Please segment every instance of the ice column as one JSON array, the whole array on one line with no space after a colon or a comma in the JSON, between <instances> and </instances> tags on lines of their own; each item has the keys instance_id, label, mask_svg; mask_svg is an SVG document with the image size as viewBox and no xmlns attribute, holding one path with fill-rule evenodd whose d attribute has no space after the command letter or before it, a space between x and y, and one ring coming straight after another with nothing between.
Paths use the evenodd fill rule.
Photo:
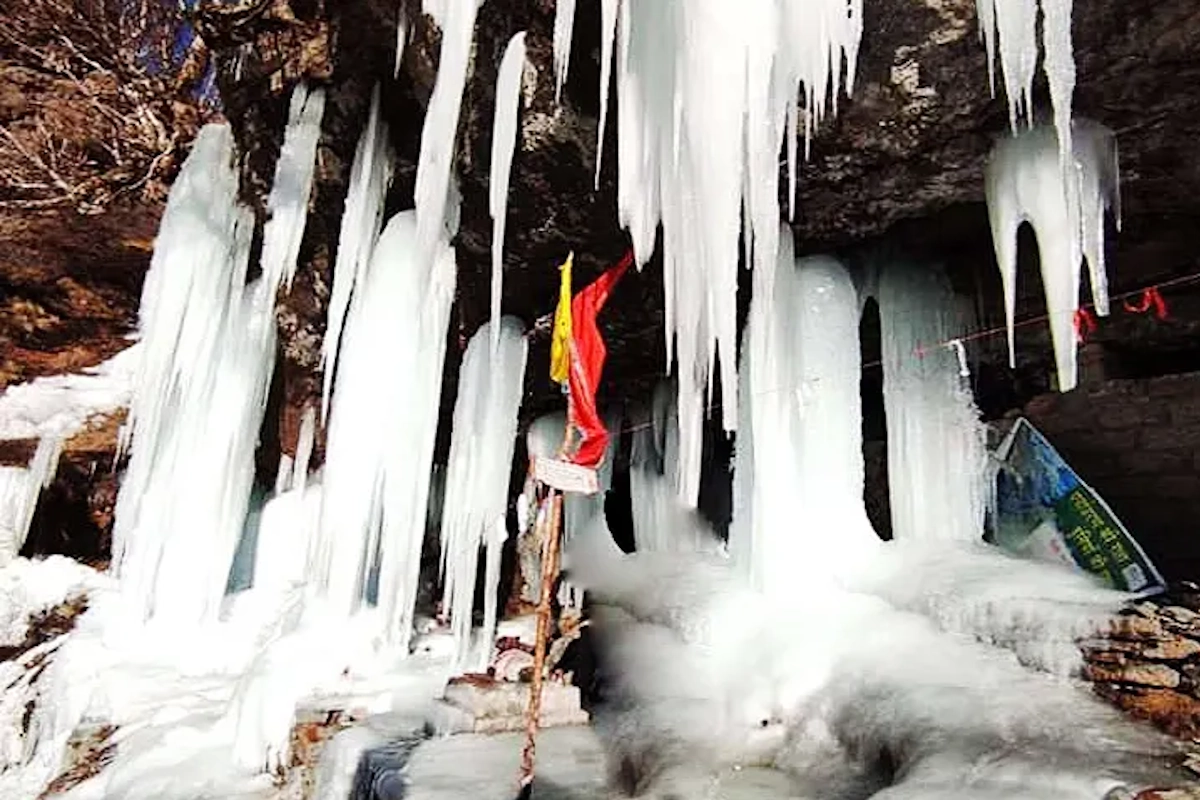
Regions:
<instances>
[{"instance_id":1,"label":"ice column","mask_svg":"<svg viewBox=\"0 0 1200 800\"><path fill-rule=\"evenodd\" d=\"M250 284L246 282L253 216L238 203L231 130L226 126L204 127L170 195L142 296L140 326L144 344L123 444L132 438L133 452L118 499L114 532L114 560L126 596L139 613L179 625L214 618L226 587L229 569L245 520L254 474L254 454L274 364L275 344L274 302L279 285L294 271L294 255L303 231L322 107L321 94L298 87L295 94L268 206L273 214L264 231L262 275Z\"/></svg>"},{"instance_id":2,"label":"ice column","mask_svg":"<svg viewBox=\"0 0 1200 800\"><path fill-rule=\"evenodd\" d=\"M840 88L844 59L849 90L862 28L862 0L825 0L803 4L786 0L751 0L747 4L712 0L621 1L618 8L602 6L602 73L607 64L603 52L615 24L618 115L619 222L631 232L638 264L650 258L660 223L662 228L667 352L677 374L680 460L679 491L685 504L696 504L705 408L719 362L724 428L733 431L737 419L736 290L743 205L747 210L746 238L751 241L754 267L769 272L774 268L778 221L778 157L788 119L798 119L795 97L800 83L804 85L806 133L810 132Z\"/></svg>"},{"instance_id":3,"label":"ice column","mask_svg":"<svg viewBox=\"0 0 1200 800\"><path fill-rule=\"evenodd\" d=\"M858 294L844 267L831 257L819 256L792 261L790 232L780 236L779 261L771 292L755 293L744 343L743 398L749 429L739 428L735 468L753 475L739 477L736 489L737 518L731 530L730 551L760 588L783 599L803 591L821 589L854 572L878 543L863 508ZM755 275L756 289L763 279Z\"/></svg>"},{"instance_id":4,"label":"ice column","mask_svg":"<svg viewBox=\"0 0 1200 800\"><path fill-rule=\"evenodd\" d=\"M328 431L319 529L308 557L307 578L338 613L350 614L363 604L367 579L373 565L379 564L378 605L384 616L387 638L404 649L410 638L424 532L448 324L456 277L454 253L443 236L432 260L421 257L415 212L405 211L391 218L375 247L358 302L351 307L341 345Z\"/></svg>"},{"instance_id":5,"label":"ice column","mask_svg":"<svg viewBox=\"0 0 1200 800\"><path fill-rule=\"evenodd\" d=\"M495 626L501 548L506 537L505 519L528 347L522 324L513 317L501 318L499 336L493 337L489 323L481 327L472 338L463 357L453 423L441 527L441 554L444 579L443 608L448 611L456 641L458 664L473 670L483 669L490 654L490 645ZM476 595L478 562L481 548L485 548L487 566L484 585L485 616L480 640L488 645L482 653L483 663L471 663L472 614ZM493 338L499 343L493 350Z\"/></svg>"},{"instance_id":6,"label":"ice column","mask_svg":"<svg viewBox=\"0 0 1200 800\"><path fill-rule=\"evenodd\" d=\"M899 541L932 540L978 541L982 538L987 478L986 432L968 385L960 374L957 355L947 342L963 334L969 322L941 268L887 262L881 269L878 296L883 351L884 393L887 427L890 503L894 538Z\"/></svg>"},{"instance_id":7,"label":"ice column","mask_svg":"<svg viewBox=\"0 0 1200 800\"><path fill-rule=\"evenodd\" d=\"M1029 222L1036 234L1060 391L1070 391L1077 383L1076 346L1074 318L1078 309L1081 262L1088 261L1093 301L1098 313L1105 316L1109 310L1104 252L1104 212L1109 209L1120 221L1117 147L1112 131L1082 118L1073 122L1073 157L1068 169L1062 169L1053 128L1039 127L999 141L994 148L986 168L986 192L993 242L1003 284L1010 360L1015 365L1014 322L1016 298L1017 232L1022 222Z\"/></svg>"},{"instance_id":8,"label":"ice column","mask_svg":"<svg viewBox=\"0 0 1200 800\"><path fill-rule=\"evenodd\" d=\"M322 347L323 390L322 419L327 419L342 332L356 286L363 283L373 250L382 226L385 200L393 172L393 156L388 141L388 130L380 115L380 90L378 84L373 91L367 124L358 143L352 167L339 234L337 254L325 336Z\"/></svg>"},{"instance_id":9,"label":"ice column","mask_svg":"<svg viewBox=\"0 0 1200 800\"><path fill-rule=\"evenodd\" d=\"M513 36L506 48L499 70L496 93L489 186L489 207L493 222L492 243L491 324L494 347L498 346L501 327L499 323L503 280L503 252L510 174L517 135L519 102L525 57L525 31Z\"/></svg>"}]
</instances>

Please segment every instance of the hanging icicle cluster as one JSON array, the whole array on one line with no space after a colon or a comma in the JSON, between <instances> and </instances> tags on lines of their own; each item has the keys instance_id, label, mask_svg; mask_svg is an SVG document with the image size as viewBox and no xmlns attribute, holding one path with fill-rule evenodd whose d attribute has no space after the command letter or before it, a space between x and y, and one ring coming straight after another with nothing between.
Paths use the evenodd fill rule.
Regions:
<instances>
[{"instance_id":1,"label":"hanging icicle cluster","mask_svg":"<svg viewBox=\"0 0 1200 800\"><path fill-rule=\"evenodd\" d=\"M141 327L144 344L124 442L134 446L118 500L114 530L114 558L127 597L140 614L182 624L214 619L223 596L233 555L242 531L254 476L254 454L274 365L275 349L274 302L280 285L289 283L304 227L324 97L299 86L293 94L287 130L267 205L271 216L263 233L262 274L251 283L246 282L253 226L251 213L238 202L232 135L227 126L210 126L203 129L169 199L142 296Z\"/></svg>"},{"instance_id":2,"label":"hanging icicle cluster","mask_svg":"<svg viewBox=\"0 0 1200 800\"><path fill-rule=\"evenodd\" d=\"M826 0L804 3L793 0L754 0L749 5L717 0L610 1L602 4L602 110L606 104L609 63L615 37L616 82L620 110L618 207L621 224L630 230L639 264L651 258L658 228L662 224L667 351L677 367L681 498L694 506L698 493L703 421L719 357L724 426L733 431L737 418L736 325L736 285L743 211L756 269L774 269L780 213L778 201L778 155L788 127L791 169L795 171L799 84L803 86L805 133L810 134L841 89L844 62L847 90L851 89L862 26L862 0Z\"/></svg>"},{"instance_id":3,"label":"hanging icicle cluster","mask_svg":"<svg viewBox=\"0 0 1200 800\"><path fill-rule=\"evenodd\" d=\"M1010 363L1015 366L1014 324L1016 299L1017 233L1021 224L1028 221L1036 234L1060 391L1073 390L1077 381L1075 316L1079 308L1081 265L1085 259L1088 264L1092 296L1098 314L1107 315L1109 308L1104 247L1105 210L1111 211L1120 225L1119 174L1116 140L1111 131L1096 123L1081 119L1073 122L1072 153L1069 166L1063 167L1052 128L1039 127L997 142L986 167L986 192L992 236L1003 285Z\"/></svg>"}]
</instances>

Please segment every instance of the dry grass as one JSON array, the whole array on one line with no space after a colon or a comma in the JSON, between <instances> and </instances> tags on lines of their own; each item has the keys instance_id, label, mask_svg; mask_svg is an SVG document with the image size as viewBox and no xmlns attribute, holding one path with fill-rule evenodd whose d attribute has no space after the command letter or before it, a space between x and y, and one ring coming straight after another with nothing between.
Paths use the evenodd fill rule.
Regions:
<instances>
[{"instance_id":1,"label":"dry grass","mask_svg":"<svg viewBox=\"0 0 1200 800\"><path fill-rule=\"evenodd\" d=\"M176 44L185 22L173 0L23 0L0 12L0 206L22 208L72 207L87 214L101 211L120 196L138 193L149 199L159 199L200 123L214 112L194 91L206 72L208 54L198 39L182 54Z\"/></svg>"}]
</instances>

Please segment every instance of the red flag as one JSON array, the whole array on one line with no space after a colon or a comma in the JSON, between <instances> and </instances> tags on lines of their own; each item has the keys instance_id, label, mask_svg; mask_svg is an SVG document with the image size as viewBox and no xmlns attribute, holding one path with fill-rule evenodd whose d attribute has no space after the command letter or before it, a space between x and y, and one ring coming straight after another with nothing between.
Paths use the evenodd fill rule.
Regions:
<instances>
[{"instance_id":1,"label":"red flag","mask_svg":"<svg viewBox=\"0 0 1200 800\"><path fill-rule=\"evenodd\" d=\"M608 434L598 413L595 396L599 385L607 352L596 322L597 316L604 306L615 284L633 262L633 255L630 251L622 259L574 297L571 309L573 327L571 345L571 366L569 380L569 423L579 432L581 439L579 446L571 461L579 465L594 468L602 459L607 446Z\"/></svg>"}]
</instances>

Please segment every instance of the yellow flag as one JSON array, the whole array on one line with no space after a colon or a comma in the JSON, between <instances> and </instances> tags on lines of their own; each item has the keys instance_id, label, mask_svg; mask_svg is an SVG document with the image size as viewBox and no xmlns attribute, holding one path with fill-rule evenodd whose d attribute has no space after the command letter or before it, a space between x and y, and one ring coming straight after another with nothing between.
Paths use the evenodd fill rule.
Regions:
<instances>
[{"instance_id":1,"label":"yellow flag","mask_svg":"<svg viewBox=\"0 0 1200 800\"><path fill-rule=\"evenodd\" d=\"M569 344L572 334L571 291L571 275L573 260L573 251L560 267L561 280L559 301L555 313L551 349L550 378L560 384L566 384L569 378L570 350Z\"/></svg>"}]
</instances>

